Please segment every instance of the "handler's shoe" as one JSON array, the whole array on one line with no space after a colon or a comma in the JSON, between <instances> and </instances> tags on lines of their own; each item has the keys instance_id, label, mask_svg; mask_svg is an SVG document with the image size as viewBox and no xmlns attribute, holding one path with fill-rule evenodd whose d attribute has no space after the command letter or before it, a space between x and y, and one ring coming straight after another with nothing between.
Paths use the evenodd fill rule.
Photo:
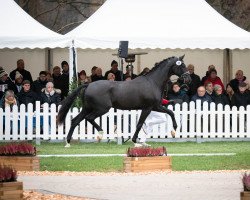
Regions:
<instances>
[{"instance_id":1,"label":"handler's shoe","mask_svg":"<svg viewBox=\"0 0 250 200\"><path fill-rule=\"evenodd\" d=\"M151 145L144 142L143 142L139 144L142 144L143 147L150 147Z\"/></svg>"},{"instance_id":2,"label":"handler's shoe","mask_svg":"<svg viewBox=\"0 0 250 200\"><path fill-rule=\"evenodd\" d=\"M66 141L65 149L66 148L70 148L71 145L69 145L71 144Z\"/></svg>"},{"instance_id":3,"label":"handler's shoe","mask_svg":"<svg viewBox=\"0 0 250 200\"><path fill-rule=\"evenodd\" d=\"M176 132L175 130L172 130L171 133L172 138L175 138Z\"/></svg>"},{"instance_id":4,"label":"handler's shoe","mask_svg":"<svg viewBox=\"0 0 250 200\"><path fill-rule=\"evenodd\" d=\"M105 133L103 131L99 131L97 137L97 141L100 142L101 141L103 137L103 133Z\"/></svg>"},{"instance_id":5,"label":"handler's shoe","mask_svg":"<svg viewBox=\"0 0 250 200\"><path fill-rule=\"evenodd\" d=\"M142 143L134 143L134 147L143 147Z\"/></svg>"}]
</instances>

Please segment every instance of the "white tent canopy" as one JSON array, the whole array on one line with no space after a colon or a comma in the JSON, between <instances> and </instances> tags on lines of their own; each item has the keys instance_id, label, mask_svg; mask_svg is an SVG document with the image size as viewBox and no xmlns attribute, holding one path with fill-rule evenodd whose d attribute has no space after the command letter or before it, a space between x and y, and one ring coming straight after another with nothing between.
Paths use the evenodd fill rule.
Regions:
<instances>
[{"instance_id":1,"label":"white tent canopy","mask_svg":"<svg viewBox=\"0 0 250 200\"><path fill-rule=\"evenodd\" d=\"M7 48L22 48L20 49L27 48L40 48L42 49L47 47L51 48L60 47L65 47L70 46L70 40L66 37L56 33L47 28L38 22L29 15L12 0L0 0L0 28L1 26L0 33L0 49Z\"/></svg>"},{"instance_id":2,"label":"white tent canopy","mask_svg":"<svg viewBox=\"0 0 250 200\"><path fill-rule=\"evenodd\" d=\"M141 48L159 48L163 49L167 48L174 49L178 48L183 49L194 49L196 48L203 49L207 48L212 49L227 49L225 48L234 49L238 48L241 49L250 48L250 33L238 27L226 19L217 12L204 0L126 0L107 0L93 15L80 25L66 35L71 36L75 41L76 47L85 48L117 48L119 41L128 40L130 49Z\"/></svg>"}]
</instances>

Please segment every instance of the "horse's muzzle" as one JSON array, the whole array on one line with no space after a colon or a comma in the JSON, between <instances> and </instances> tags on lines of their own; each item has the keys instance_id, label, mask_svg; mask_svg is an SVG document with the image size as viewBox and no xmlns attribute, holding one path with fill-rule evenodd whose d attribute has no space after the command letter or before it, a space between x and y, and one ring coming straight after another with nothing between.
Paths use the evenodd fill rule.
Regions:
<instances>
[{"instance_id":1,"label":"horse's muzzle","mask_svg":"<svg viewBox=\"0 0 250 200\"><path fill-rule=\"evenodd\" d=\"M182 79L184 83L189 84L192 80L190 76L189 72L186 72L181 75L181 79Z\"/></svg>"}]
</instances>

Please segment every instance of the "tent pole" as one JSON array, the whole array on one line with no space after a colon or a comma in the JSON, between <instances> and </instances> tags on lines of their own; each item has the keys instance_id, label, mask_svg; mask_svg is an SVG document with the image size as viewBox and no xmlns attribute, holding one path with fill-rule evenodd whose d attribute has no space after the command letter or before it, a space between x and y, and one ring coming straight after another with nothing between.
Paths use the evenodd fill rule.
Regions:
<instances>
[{"instance_id":1,"label":"tent pole","mask_svg":"<svg viewBox=\"0 0 250 200\"><path fill-rule=\"evenodd\" d=\"M228 49L224 49L223 54L223 81L225 85L232 79L232 52L231 50L227 48Z\"/></svg>"},{"instance_id":2,"label":"tent pole","mask_svg":"<svg viewBox=\"0 0 250 200\"><path fill-rule=\"evenodd\" d=\"M52 49L48 48L46 48L45 51L45 70L51 71L53 67L53 65L52 61L53 57L51 56L53 56L53 52Z\"/></svg>"}]
</instances>

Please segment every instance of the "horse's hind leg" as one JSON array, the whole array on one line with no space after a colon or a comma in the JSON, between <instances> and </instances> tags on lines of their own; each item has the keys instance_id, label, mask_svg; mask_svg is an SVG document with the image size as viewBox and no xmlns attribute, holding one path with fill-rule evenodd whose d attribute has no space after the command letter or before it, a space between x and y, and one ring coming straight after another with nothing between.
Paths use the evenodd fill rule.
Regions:
<instances>
[{"instance_id":1,"label":"horse's hind leg","mask_svg":"<svg viewBox=\"0 0 250 200\"><path fill-rule=\"evenodd\" d=\"M70 147L70 143L72 136L73 133L76 126L84 119L86 115L86 111L84 110L82 110L77 116L73 118L71 122L71 126L69 131L67 135L66 144L65 148L66 147Z\"/></svg>"},{"instance_id":2,"label":"horse's hind leg","mask_svg":"<svg viewBox=\"0 0 250 200\"><path fill-rule=\"evenodd\" d=\"M143 124L146 119L150 113L152 109L150 108L151 109L142 110L139 120L137 125L136 130L133 136L132 141L135 143L137 143L137 140L139 132L140 131Z\"/></svg>"}]
</instances>

